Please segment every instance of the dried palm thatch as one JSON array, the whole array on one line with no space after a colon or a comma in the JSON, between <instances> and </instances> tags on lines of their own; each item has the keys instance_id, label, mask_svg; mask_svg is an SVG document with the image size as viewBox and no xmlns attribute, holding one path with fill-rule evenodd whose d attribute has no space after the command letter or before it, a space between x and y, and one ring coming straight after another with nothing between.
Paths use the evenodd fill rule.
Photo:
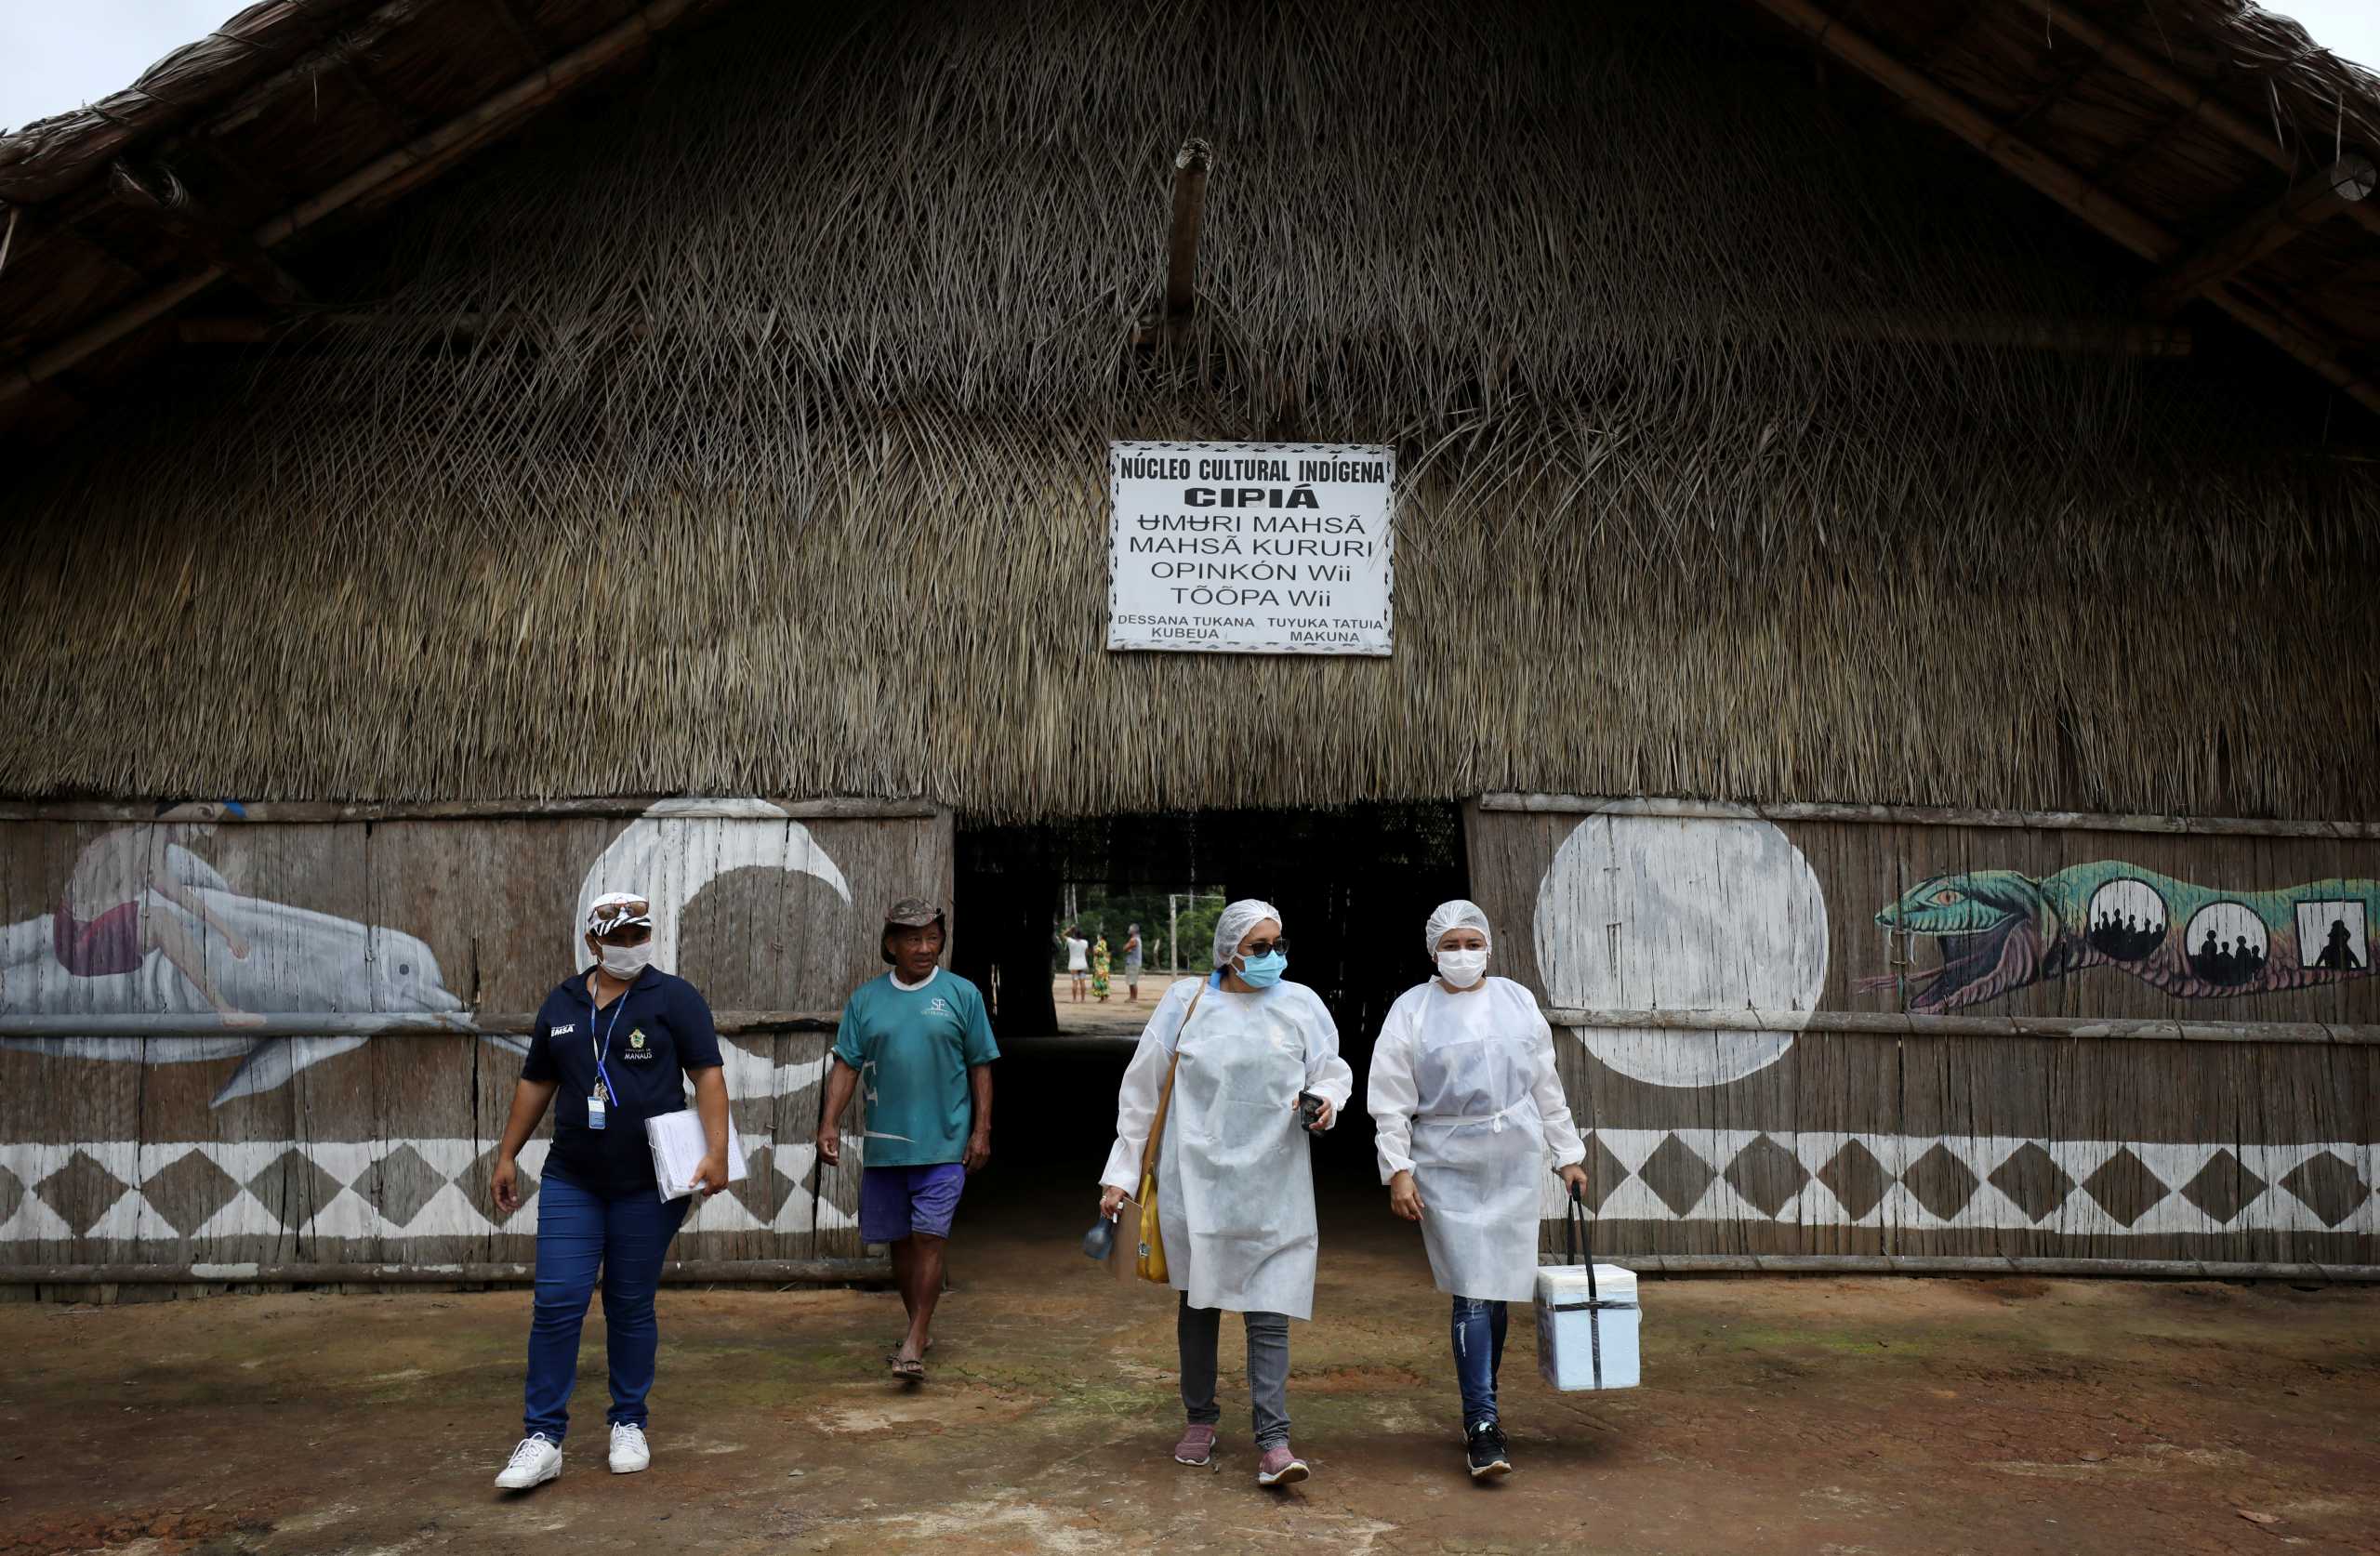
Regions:
<instances>
[{"instance_id":1,"label":"dried palm thatch","mask_svg":"<svg viewBox=\"0 0 2380 1556\"><path fill-rule=\"evenodd\" d=\"M1408 798L1511 788L2306 815L2373 813L2380 791L2371 717L2380 491L2370 468L2278 453L2300 438L2188 368L2032 349L1991 321L2120 322L2118 278L2043 210L1923 141L1865 142L1724 18L1528 0L935 3L756 13L694 53L637 110L508 158L393 233L366 327L117 427L0 508L31 539L9 557L0 680L24 716L0 752L0 789L333 798L718 792L923 795L998 816ZM1401 451L1396 657L1387 662L1105 654L1104 441L1173 436L1395 442ZM1192 132L1216 144L1195 324L1169 349L1131 344L1160 292L1170 153Z\"/></svg>"}]
</instances>

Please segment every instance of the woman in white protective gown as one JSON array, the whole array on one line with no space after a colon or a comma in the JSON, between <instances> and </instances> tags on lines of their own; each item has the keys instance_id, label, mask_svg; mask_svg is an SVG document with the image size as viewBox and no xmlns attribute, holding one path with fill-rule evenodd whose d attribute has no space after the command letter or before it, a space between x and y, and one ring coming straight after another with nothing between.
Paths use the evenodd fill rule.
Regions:
<instances>
[{"instance_id":1,"label":"woman in white protective gown","mask_svg":"<svg viewBox=\"0 0 2380 1556\"><path fill-rule=\"evenodd\" d=\"M1113 1218L1140 1181L1144 1151L1172 1075L1157 1164L1158 1213L1170 1284L1180 1292L1177 1318L1182 1394L1188 1422L1173 1457L1195 1466L1210 1462L1220 1415L1215 1393L1221 1312L1243 1314L1259 1483L1275 1486L1306 1479L1309 1468L1289 1447L1288 1321L1311 1317L1318 1243L1308 1135L1330 1129L1354 1089L1332 1018L1311 988L1281 979L1287 961L1277 910L1252 898L1230 903L1217 923L1210 976L1176 982L1164 996L1144 1031L1120 1087L1116 1141L1102 1177L1102 1215ZM1301 1113L1301 1091L1316 1098L1310 1123Z\"/></svg>"},{"instance_id":2,"label":"woman in white protective gown","mask_svg":"<svg viewBox=\"0 0 2380 1556\"><path fill-rule=\"evenodd\" d=\"M1492 939L1486 915L1475 903L1460 900L1442 904L1430 916L1425 933L1438 975L1401 996L1391 1008L1375 1047L1367 1084L1380 1167L1395 1214L1420 1222L1435 1285L1452 1298L1452 1339L1462 1402L1467 1466L1474 1479L1498 1478L1512 1468L1497 1411L1496 1383L1507 1333L1507 1303L1533 1299L1544 1174L1550 1166L1570 1187L1584 1191L1584 1151L1556 1074L1551 1030L1527 989L1507 979L1485 976Z\"/></svg>"}]
</instances>

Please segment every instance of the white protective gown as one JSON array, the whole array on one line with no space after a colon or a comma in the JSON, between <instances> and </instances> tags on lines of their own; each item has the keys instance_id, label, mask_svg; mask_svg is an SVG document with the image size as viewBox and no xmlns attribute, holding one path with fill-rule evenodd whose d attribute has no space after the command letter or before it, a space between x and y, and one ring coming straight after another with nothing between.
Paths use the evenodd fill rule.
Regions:
<instances>
[{"instance_id":1,"label":"white protective gown","mask_svg":"<svg viewBox=\"0 0 2380 1556\"><path fill-rule=\"evenodd\" d=\"M1158 1161L1158 1205L1170 1282L1196 1307L1311 1317L1318 1241L1310 1158L1312 1137L1298 1118L1296 1094L1303 1088L1331 1101L1334 1127L1353 1090L1353 1072L1340 1056L1336 1026L1318 996L1304 985L1284 982L1266 991L1236 995L1209 985L1180 1041L1181 1058ZM1101 1181L1137 1194L1142 1155L1186 1008L1203 980L1187 979L1170 987L1144 1030L1119 1089L1117 1138Z\"/></svg>"},{"instance_id":2,"label":"white protective gown","mask_svg":"<svg viewBox=\"0 0 2380 1556\"><path fill-rule=\"evenodd\" d=\"M1398 1171L1411 1169L1423 1207L1421 1224L1436 1286L1444 1293L1477 1299L1526 1301L1533 1299L1542 1189L1548 1169L1584 1160L1584 1145L1568 1110L1555 1068L1552 1033L1530 993L1512 981L1489 976L1473 990L1451 994L1435 980L1404 993L1391 1008L1374 1050L1367 1086L1383 1184Z\"/></svg>"}]
</instances>

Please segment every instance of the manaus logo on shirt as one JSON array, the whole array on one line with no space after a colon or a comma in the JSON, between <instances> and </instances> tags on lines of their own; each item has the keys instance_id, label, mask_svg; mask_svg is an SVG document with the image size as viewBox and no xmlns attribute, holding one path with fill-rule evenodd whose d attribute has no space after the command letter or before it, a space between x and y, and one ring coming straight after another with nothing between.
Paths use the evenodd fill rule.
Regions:
<instances>
[{"instance_id":1,"label":"manaus logo on shirt","mask_svg":"<svg viewBox=\"0 0 2380 1556\"><path fill-rule=\"evenodd\" d=\"M648 1047L647 1035L640 1028L632 1030L628 1038L628 1050L621 1057L629 1062L649 1061L654 1056L655 1050Z\"/></svg>"}]
</instances>

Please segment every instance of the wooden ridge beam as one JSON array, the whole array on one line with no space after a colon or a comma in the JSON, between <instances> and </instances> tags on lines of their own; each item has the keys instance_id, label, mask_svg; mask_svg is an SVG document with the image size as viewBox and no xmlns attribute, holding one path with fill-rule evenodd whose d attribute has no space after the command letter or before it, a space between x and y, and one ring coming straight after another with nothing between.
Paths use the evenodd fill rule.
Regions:
<instances>
[{"instance_id":1,"label":"wooden ridge beam","mask_svg":"<svg viewBox=\"0 0 2380 1556\"><path fill-rule=\"evenodd\" d=\"M2042 95L2025 108L2008 126L2012 133L2022 132L2065 99L2083 76L2104 64L2096 52L2086 49L2079 51L2080 58L2067 63Z\"/></svg>"},{"instance_id":2,"label":"wooden ridge beam","mask_svg":"<svg viewBox=\"0 0 2380 1556\"><path fill-rule=\"evenodd\" d=\"M421 168L443 168L463 149L481 144L511 123L570 91L613 61L644 46L657 33L700 6L704 0L653 0L615 25L457 116L391 151L257 227L247 237L259 249L268 250L389 184L407 180ZM0 363L0 404L16 399L152 323L230 273L224 262L211 261L197 270L108 314L68 337L14 363Z\"/></svg>"},{"instance_id":3,"label":"wooden ridge beam","mask_svg":"<svg viewBox=\"0 0 2380 1556\"><path fill-rule=\"evenodd\" d=\"M2192 81L2102 28L2069 4L2042 4L2042 0L2003 0L2021 7L2029 18L2042 13L2050 24L2097 54L2108 65L2170 99L2183 110L2183 122L2199 118L2224 138L2258 156L2287 174L2300 169L2300 159L2269 130L2257 127L2215 97L2211 84ZM2348 218L2373 233L2380 234L2380 210L2366 204L2349 207Z\"/></svg>"},{"instance_id":4,"label":"wooden ridge beam","mask_svg":"<svg viewBox=\"0 0 2380 1556\"><path fill-rule=\"evenodd\" d=\"M270 306L285 309L303 306L311 300L309 289L247 236L209 219L178 181L168 181L162 192L152 187L120 158L112 171L112 180L120 203L138 210L173 236L180 244L202 255Z\"/></svg>"},{"instance_id":5,"label":"wooden ridge beam","mask_svg":"<svg viewBox=\"0 0 2380 1556\"><path fill-rule=\"evenodd\" d=\"M226 103L201 116L189 132L217 138L245 125L269 111L283 92L333 69L353 73L355 59L367 55L376 46L418 19L424 7L419 0L390 0L313 46L279 71L246 88Z\"/></svg>"},{"instance_id":6,"label":"wooden ridge beam","mask_svg":"<svg viewBox=\"0 0 2380 1556\"><path fill-rule=\"evenodd\" d=\"M2169 268L2144 290L2144 302L2152 317L2168 318L2207 286L2233 275L2342 211L2370 197L2380 176L2372 160L2358 152L2348 152L2329 168L2297 186L2279 202Z\"/></svg>"},{"instance_id":7,"label":"wooden ridge beam","mask_svg":"<svg viewBox=\"0 0 2380 1556\"><path fill-rule=\"evenodd\" d=\"M504 28L514 39L524 58L533 64L541 62L553 53L552 46L531 15L522 7L518 0L483 0L487 7L498 18Z\"/></svg>"},{"instance_id":8,"label":"wooden ridge beam","mask_svg":"<svg viewBox=\"0 0 2380 1556\"><path fill-rule=\"evenodd\" d=\"M1761 7L1884 88L2131 252L2162 269L2181 259L2185 244L2160 222L2093 184L2087 177L2012 132L1968 100L1944 88L1855 32L1813 0L1754 0ZM2218 282L2206 285L2203 296L2373 413L2380 415L2380 387L2339 356L2327 332L2315 323Z\"/></svg>"},{"instance_id":9,"label":"wooden ridge beam","mask_svg":"<svg viewBox=\"0 0 2380 1556\"><path fill-rule=\"evenodd\" d=\"M419 115L408 110L379 86L358 59L350 58L338 61L338 73L355 91L358 98L369 106L384 130L393 140L403 140L419 133L422 126Z\"/></svg>"},{"instance_id":10,"label":"wooden ridge beam","mask_svg":"<svg viewBox=\"0 0 2380 1556\"><path fill-rule=\"evenodd\" d=\"M2162 226L2089 183L2082 174L2054 159L1860 34L1847 29L1814 0L1753 0L1760 7L1975 147L1991 160L2087 220L2138 257L2162 264L2180 246Z\"/></svg>"}]
</instances>

